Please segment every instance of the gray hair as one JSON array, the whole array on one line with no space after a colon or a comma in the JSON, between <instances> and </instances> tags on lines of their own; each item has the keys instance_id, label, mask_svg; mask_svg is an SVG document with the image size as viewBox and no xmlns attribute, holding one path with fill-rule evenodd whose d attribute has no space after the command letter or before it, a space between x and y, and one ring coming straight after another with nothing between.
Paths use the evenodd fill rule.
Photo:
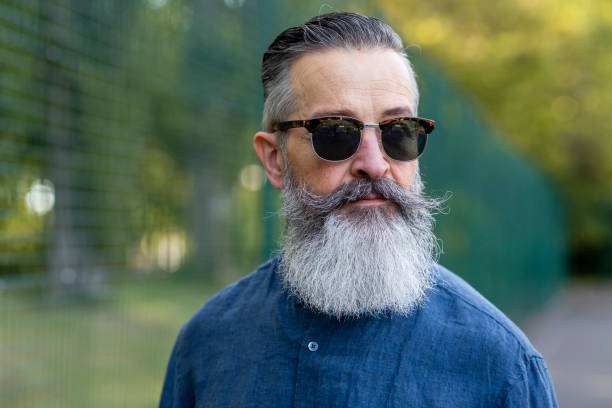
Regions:
<instances>
[{"instance_id":1,"label":"gray hair","mask_svg":"<svg viewBox=\"0 0 612 408\"><path fill-rule=\"evenodd\" d=\"M410 75L410 86L413 90L415 113L418 105L418 90L413 69L406 55L402 41L398 34L388 25L377 18L349 12L335 12L317 16L301 25L284 30L272 43L264 54L262 66L262 80L264 92L264 105L262 123L263 131L271 132L274 124L286 120L290 114L297 110L297 102L293 95L290 80L290 70L293 63L303 54L323 49L335 48L356 49L390 49L395 51L404 58ZM281 137L281 149L284 144Z\"/></svg>"}]
</instances>

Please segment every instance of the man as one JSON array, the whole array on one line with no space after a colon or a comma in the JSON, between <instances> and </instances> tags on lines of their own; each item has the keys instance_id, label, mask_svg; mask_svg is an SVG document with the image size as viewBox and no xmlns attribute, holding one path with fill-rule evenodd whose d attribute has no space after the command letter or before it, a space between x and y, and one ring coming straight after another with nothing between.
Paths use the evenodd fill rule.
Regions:
<instances>
[{"instance_id":1,"label":"man","mask_svg":"<svg viewBox=\"0 0 612 408\"><path fill-rule=\"evenodd\" d=\"M430 407L557 406L545 363L518 328L465 282L434 262L437 241L432 233L433 215L440 202L423 196L417 161L435 124L430 120L417 118L418 93L415 78L398 36L390 27L376 18L350 13L325 14L281 33L264 54L262 72L265 99L263 129L254 136L254 147L273 186L281 190L287 226L284 250L257 270L212 298L181 330L172 353L161 398L160 407L359 407L401 406Z\"/></svg>"}]
</instances>

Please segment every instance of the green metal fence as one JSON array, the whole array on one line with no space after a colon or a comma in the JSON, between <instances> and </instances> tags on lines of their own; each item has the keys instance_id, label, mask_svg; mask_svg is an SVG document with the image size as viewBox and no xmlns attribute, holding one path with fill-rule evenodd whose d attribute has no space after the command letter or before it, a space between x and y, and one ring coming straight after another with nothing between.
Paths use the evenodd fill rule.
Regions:
<instances>
[{"instance_id":1,"label":"green metal fence","mask_svg":"<svg viewBox=\"0 0 612 408\"><path fill-rule=\"evenodd\" d=\"M74 0L0 0L0 405L19 407L89 406L150 406L156 402L172 340L181 324L221 284L249 272L278 245L277 193L268 185L251 149L251 136L258 129L262 102L259 69L263 49L281 29L298 23L319 12L342 8L345 2L322 8L314 2L147 0L85 2ZM439 122L421 166L429 191L440 195L451 190L450 213L439 217L438 232L444 243L443 263L460 274L505 310L518 317L551 294L564 274L562 210L547 182L507 147L503 140L430 60L414 55L423 97L421 114Z\"/></svg>"},{"instance_id":2,"label":"green metal fence","mask_svg":"<svg viewBox=\"0 0 612 408\"><path fill-rule=\"evenodd\" d=\"M563 211L562 204L550 183L543 178L530 163L516 154L510 145L478 111L476 105L459 88L448 81L444 72L422 55L414 55L413 59L419 74L423 97L420 109L422 115L437 119L436 130L428 142L428 150L421 162L421 170L431 192L441 195L451 191L451 199L447 202L448 214L439 216L437 234L442 240L444 251L440 261L454 270L509 315L520 320L531 310L546 301L557 288L567 273Z\"/></svg>"}]
</instances>

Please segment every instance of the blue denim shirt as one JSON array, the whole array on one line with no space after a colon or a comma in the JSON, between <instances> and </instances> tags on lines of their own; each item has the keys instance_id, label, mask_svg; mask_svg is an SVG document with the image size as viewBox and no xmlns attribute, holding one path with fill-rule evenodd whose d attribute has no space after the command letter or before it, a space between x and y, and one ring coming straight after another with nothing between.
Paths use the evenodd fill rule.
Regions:
<instances>
[{"instance_id":1,"label":"blue denim shirt","mask_svg":"<svg viewBox=\"0 0 612 408\"><path fill-rule=\"evenodd\" d=\"M437 283L429 293L427 302L408 317L394 315L339 320L311 311L286 293L277 273L278 258L274 258L246 277L217 294L184 325L172 350L159 407L509 407L556 407L557 403L546 366L541 356L512 322L460 278L440 266L434 266Z\"/></svg>"}]
</instances>

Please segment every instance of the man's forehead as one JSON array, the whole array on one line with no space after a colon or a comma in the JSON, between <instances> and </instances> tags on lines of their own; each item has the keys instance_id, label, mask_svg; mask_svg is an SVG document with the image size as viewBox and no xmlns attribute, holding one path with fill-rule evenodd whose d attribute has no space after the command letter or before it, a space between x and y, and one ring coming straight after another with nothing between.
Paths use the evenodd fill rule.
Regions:
<instances>
[{"instance_id":1,"label":"man's forehead","mask_svg":"<svg viewBox=\"0 0 612 408\"><path fill-rule=\"evenodd\" d=\"M305 54L295 61L291 70L291 82L300 112L320 115L333 113L353 116L365 110L375 111L377 115L400 115L415 114L416 106L414 82L403 58L394 51L387 49L370 49L362 50L332 49Z\"/></svg>"}]
</instances>

